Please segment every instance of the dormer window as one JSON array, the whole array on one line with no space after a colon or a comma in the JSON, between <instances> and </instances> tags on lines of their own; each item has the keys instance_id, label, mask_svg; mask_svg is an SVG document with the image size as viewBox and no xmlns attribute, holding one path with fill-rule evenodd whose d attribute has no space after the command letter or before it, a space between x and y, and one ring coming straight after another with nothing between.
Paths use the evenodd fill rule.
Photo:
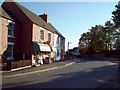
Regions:
<instances>
[{"instance_id":1,"label":"dormer window","mask_svg":"<svg viewBox=\"0 0 120 90\"><path fill-rule=\"evenodd\" d=\"M14 27L15 23L11 21L11 23L9 20L8 31L8 37L14 37Z\"/></svg>"}]
</instances>

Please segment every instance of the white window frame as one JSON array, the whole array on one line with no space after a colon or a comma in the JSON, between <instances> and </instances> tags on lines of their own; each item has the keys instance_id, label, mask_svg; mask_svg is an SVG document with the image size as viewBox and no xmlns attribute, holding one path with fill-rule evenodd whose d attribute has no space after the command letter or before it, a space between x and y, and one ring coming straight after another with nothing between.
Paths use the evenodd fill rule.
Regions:
<instances>
[{"instance_id":1,"label":"white window frame","mask_svg":"<svg viewBox=\"0 0 120 90\"><path fill-rule=\"evenodd\" d=\"M40 40L44 40L44 34L45 36L44 32L45 34L44 30L40 29ZM42 35L42 39L41 36L41 32L43 32Z\"/></svg>"},{"instance_id":2,"label":"white window frame","mask_svg":"<svg viewBox=\"0 0 120 90\"><path fill-rule=\"evenodd\" d=\"M7 44L12 46L11 56L9 58L7 55L7 60L14 60L13 55L13 49L14 43L12 42L7 42L9 43Z\"/></svg>"},{"instance_id":3,"label":"white window frame","mask_svg":"<svg viewBox=\"0 0 120 90\"><path fill-rule=\"evenodd\" d=\"M8 24L9 22L8 27L8 31L9 33L9 29L12 30L12 35L10 35L8 34L8 37L15 38L14 35L14 27L12 28L13 29L9 28L9 25L10 23L14 25L15 27L15 22L8 20Z\"/></svg>"},{"instance_id":4,"label":"white window frame","mask_svg":"<svg viewBox=\"0 0 120 90\"><path fill-rule=\"evenodd\" d=\"M49 41L51 41L51 33L48 33L48 42ZM49 36L50 34L50 37ZM49 39L50 38L50 40Z\"/></svg>"}]
</instances>

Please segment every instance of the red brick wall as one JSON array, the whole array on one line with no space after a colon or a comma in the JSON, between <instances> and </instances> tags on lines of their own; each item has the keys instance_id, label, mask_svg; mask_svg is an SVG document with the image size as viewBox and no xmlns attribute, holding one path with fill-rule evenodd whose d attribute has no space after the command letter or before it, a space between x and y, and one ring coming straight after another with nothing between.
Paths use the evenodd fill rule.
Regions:
<instances>
[{"instance_id":1,"label":"red brick wall","mask_svg":"<svg viewBox=\"0 0 120 90\"><path fill-rule=\"evenodd\" d=\"M41 41L40 38L40 26L39 26L35 24L33 24L32 37L32 41L40 42Z\"/></svg>"},{"instance_id":2,"label":"red brick wall","mask_svg":"<svg viewBox=\"0 0 120 90\"><path fill-rule=\"evenodd\" d=\"M21 44L21 30L20 32L21 28L21 24L17 23L15 23L14 32L15 39L14 40L14 56L15 60L20 60L21 58L20 52L21 50L21 46L20 48Z\"/></svg>"},{"instance_id":3,"label":"red brick wall","mask_svg":"<svg viewBox=\"0 0 120 90\"><path fill-rule=\"evenodd\" d=\"M32 60L30 59L32 59L31 54L32 56L32 22L27 22L29 23L25 23L21 25L21 31L20 29L21 35L20 36L21 40L19 44L22 44L20 45L21 49L21 54L25 54L26 55L26 59Z\"/></svg>"}]
</instances>

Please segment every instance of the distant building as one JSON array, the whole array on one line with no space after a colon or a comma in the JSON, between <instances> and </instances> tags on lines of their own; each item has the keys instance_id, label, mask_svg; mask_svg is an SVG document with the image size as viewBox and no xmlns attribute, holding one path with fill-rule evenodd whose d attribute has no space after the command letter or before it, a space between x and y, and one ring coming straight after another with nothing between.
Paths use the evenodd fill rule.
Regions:
<instances>
[{"instance_id":1,"label":"distant building","mask_svg":"<svg viewBox=\"0 0 120 90\"><path fill-rule=\"evenodd\" d=\"M77 47L72 48L74 49L70 49L67 51L65 57L66 55L66 59L68 59L80 57L80 55L79 48Z\"/></svg>"},{"instance_id":2,"label":"distant building","mask_svg":"<svg viewBox=\"0 0 120 90\"><path fill-rule=\"evenodd\" d=\"M1 39L2 43L0 43L0 54L2 55L3 67L6 68L12 69L26 66L33 65L38 65L46 63L50 63L53 61L63 59L64 57L65 38L63 37L61 33L59 33L57 29L51 24L48 21L48 15L46 14L40 15L38 16L29 10L18 3L13 1L14 0L9 0L10 2L6 2L8 0L4 0L6 1L2 3L2 7L1 9L3 10L0 16L0 20L2 17L2 30L0 33L2 34L0 38L0 41ZM59 54L60 58L56 58L56 53L58 53L59 51ZM56 42L59 42L57 45ZM57 41L56 39L57 37Z\"/></svg>"},{"instance_id":3,"label":"distant building","mask_svg":"<svg viewBox=\"0 0 120 90\"><path fill-rule=\"evenodd\" d=\"M81 55L80 54L79 49L78 47L74 47L72 53L72 55L77 56Z\"/></svg>"}]
</instances>

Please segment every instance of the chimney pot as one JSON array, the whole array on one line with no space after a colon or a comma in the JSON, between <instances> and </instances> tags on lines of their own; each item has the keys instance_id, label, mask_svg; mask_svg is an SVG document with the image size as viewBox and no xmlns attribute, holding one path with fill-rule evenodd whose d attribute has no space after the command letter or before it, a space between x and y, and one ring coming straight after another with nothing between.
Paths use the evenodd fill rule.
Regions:
<instances>
[{"instance_id":1,"label":"chimney pot","mask_svg":"<svg viewBox=\"0 0 120 90\"><path fill-rule=\"evenodd\" d=\"M44 13L45 14L39 15L45 22L48 22L48 15Z\"/></svg>"}]
</instances>

